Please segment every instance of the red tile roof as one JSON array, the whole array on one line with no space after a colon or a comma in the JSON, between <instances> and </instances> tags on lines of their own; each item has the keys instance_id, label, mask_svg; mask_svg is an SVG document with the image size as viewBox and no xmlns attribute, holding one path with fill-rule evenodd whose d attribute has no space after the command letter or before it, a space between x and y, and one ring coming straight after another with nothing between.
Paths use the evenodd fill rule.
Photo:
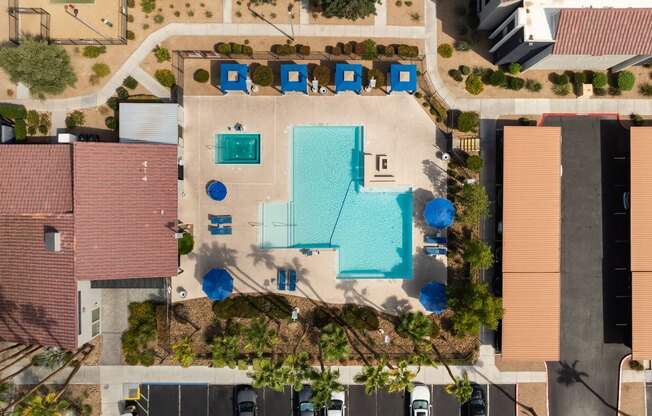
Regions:
<instances>
[{"instance_id":1,"label":"red tile roof","mask_svg":"<svg viewBox=\"0 0 652 416\"><path fill-rule=\"evenodd\" d=\"M59 214L55 215L31 216L0 215L0 246L3 250L0 259L0 340L30 344L62 347L72 349L77 347L77 318L76 285L73 272L73 218L71 214ZM61 251L56 252L45 251L44 238L45 227L52 227L59 231L61 239Z\"/></svg>"},{"instance_id":2,"label":"red tile roof","mask_svg":"<svg viewBox=\"0 0 652 416\"><path fill-rule=\"evenodd\" d=\"M112 143L75 143L74 148L74 192L76 245L75 250L75 274L77 279L85 280L174 276L177 272L177 242L173 236L177 218L177 146L160 144Z\"/></svg>"},{"instance_id":3,"label":"red tile roof","mask_svg":"<svg viewBox=\"0 0 652 416\"><path fill-rule=\"evenodd\" d=\"M64 213L72 211L72 177L71 172L72 166L71 147L67 145L1 145L0 150L0 173L3 177L0 181L0 214Z\"/></svg>"},{"instance_id":4,"label":"red tile roof","mask_svg":"<svg viewBox=\"0 0 652 416\"><path fill-rule=\"evenodd\" d=\"M553 54L564 55L590 55L594 56L611 55L645 55L652 54L652 8L582 8L580 9L564 9L560 11L555 43L553 47Z\"/></svg>"}]
</instances>

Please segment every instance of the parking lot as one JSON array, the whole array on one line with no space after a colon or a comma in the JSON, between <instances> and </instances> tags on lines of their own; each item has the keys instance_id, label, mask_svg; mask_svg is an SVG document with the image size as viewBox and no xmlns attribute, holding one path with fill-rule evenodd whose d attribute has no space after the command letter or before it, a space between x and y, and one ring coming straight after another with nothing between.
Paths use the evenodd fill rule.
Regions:
<instances>
[{"instance_id":1,"label":"parking lot","mask_svg":"<svg viewBox=\"0 0 652 416\"><path fill-rule=\"evenodd\" d=\"M235 407L235 393L240 386L226 385L191 384L182 385L164 384L141 384L140 414L150 416L236 416ZM392 394L382 391L372 395L366 395L363 386L346 386L346 415L377 416L400 416L408 414L408 395L396 393ZM254 389L257 394L257 416L292 416L297 407L296 394L286 387L283 393L267 389ZM482 385L488 404L488 416L515 416L515 385ZM431 392L432 414L446 416L466 415L467 409L460 406L454 396L445 393L444 386L429 386Z\"/></svg>"}]
</instances>

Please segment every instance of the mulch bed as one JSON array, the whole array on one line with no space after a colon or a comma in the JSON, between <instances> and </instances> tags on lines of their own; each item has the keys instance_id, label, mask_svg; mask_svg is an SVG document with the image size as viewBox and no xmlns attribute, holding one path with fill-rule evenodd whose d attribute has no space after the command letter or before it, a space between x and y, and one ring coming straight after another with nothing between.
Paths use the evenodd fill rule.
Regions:
<instances>
[{"instance_id":1,"label":"mulch bed","mask_svg":"<svg viewBox=\"0 0 652 416\"><path fill-rule=\"evenodd\" d=\"M71 403L76 415L97 415L101 413L101 394L99 385L92 385L86 384L82 385L70 384L66 389L60 398ZM35 394L40 395L45 395L52 392L57 393L62 385L50 384L46 384L38 388ZM14 393L14 397L22 395L35 386L33 385L16 385ZM77 406L79 403L90 406L89 412L78 411Z\"/></svg>"}]
</instances>

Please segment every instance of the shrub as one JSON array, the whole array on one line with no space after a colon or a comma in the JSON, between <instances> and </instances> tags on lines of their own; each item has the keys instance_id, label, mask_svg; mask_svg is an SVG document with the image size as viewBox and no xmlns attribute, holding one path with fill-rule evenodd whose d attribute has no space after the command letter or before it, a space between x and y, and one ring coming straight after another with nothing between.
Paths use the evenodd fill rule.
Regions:
<instances>
[{"instance_id":1,"label":"shrub","mask_svg":"<svg viewBox=\"0 0 652 416\"><path fill-rule=\"evenodd\" d=\"M164 16L160 14L156 14L153 18L154 23L158 24L162 24L164 20Z\"/></svg>"},{"instance_id":2,"label":"shrub","mask_svg":"<svg viewBox=\"0 0 652 416\"><path fill-rule=\"evenodd\" d=\"M31 136L32 136L36 135L37 129L35 126L28 126L27 129L27 133Z\"/></svg>"},{"instance_id":3,"label":"shrub","mask_svg":"<svg viewBox=\"0 0 652 416\"><path fill-rule=\"evenodd\" d=\"M171 59L171 55L169 49L160 47L158 47L155 51L154 53L156 58L159 63L172 60Z\"/></svg>"},{"instance_id":4,"label":"shrub","mask_svg":"<svg viewBox=\"0 0 652 416\"><path fill-rule=\"evenodd\" d=\"M565 96L569 94L570 92L570 86L567 82L567 84L555 84L552 88L553 93L556 95L561 96Z\"/></svg>"},{"instance_id":5,"label":"shrub","mask_svg":"<svg viewBox=\"0 0 652 416\"><path fill-rule=\"evenodd\" d=\"M193 75L193 79L197 82L201 83L205 83L208 82L209 78L209 72L204 69L199 69L195 71Z\"/></svg>"},{"instance_id":6,"label":"shrub","mask_svg":"<svg viewBox=\"0 0 652 416\"><path fill-rule=\"evenodd\" d=\"M607 90L604 88L596 88L594 87L593 91L594 95L599 96L603 96L607 95Z\"/></svg>"},{"instance_id":7,"label":"shrub","mask_svg":"<svg viewBox=\"0 0 652 416\"><path fill-rule=\"evenodd\" d=\"M116 130L118 127L118 120L117 118L113 116L110 116L105 119L105 126L111 130Z\"/></svg>"},{"instance_id":8,"label":"shrub","mask_svg":"<svg viewBox=\"0 0 652 416\"><path fill-rule=\"evenodd\" d=\"M156 8L156 1L154 0L141 0L140 4L142 11L146 14L152 13Z\"/></svg>"},{"instance_id":9,"label":"shrub","mask_svg":"<svg viewBox=\"0 0 652 416\"><path fill-rule=\"evenodd\" d=\"M242 48L242 53L248 55L252 55L253 53L253 49L252 47L247 45L243 45Z\"/></svg>"},{"instance_id":10,"label":"shrub","mask_svg":"<svg viewBox=\"0 0 652 416\"><path fill-rule=\"evenodd\" d=\"M471 70L469 66L463 65L459 68L463 75L468 76L471 72Z\"/></svg>"},{"instance_id":11,"label":"shrub","mask_svg":"<svg viewBox=\"0 0 652 416\"><path fill-rule=\"evenodd\" d=\"M104 63L96 63L92 66L92 70L94 74L94 75L100 78L104 77L110 74L111 71L108 65Z\"/></svg>"},{"instance_id":12,"label":"shrub","mask_svg":"<svg viewBox=\"0 0 652 416\"><path fill-rule=\"evenodd\" d=\"M465 51L469 51L471 49L471 45L470 42L463 40L457 40L455 43L455 50L463 52Z\"/></svg>"},{"instance_id":13,"label":"shrub","mask_svg":"<svg viewBox=\"0 0 652 416\"><path fill-rule=\"evenodd\" d=\"M635 84L636 79L633 73L626 71L619 71L617 77L617 85L620 90L628 91L632 90Z\"/></svg>"},{"instance_id":14,"label":"shrub","mask_svg":"<svg viewBox=\"0 0 652 416\"><path fill-rule=\"evenodd\" d=\"M134 21L135 20L133 15L131 14L130 13L127 17L127 21L130 23L133 23Z\"/></svg>"},{"instance_id":15,"label":"shrub","mask_svg":"<svg viewBox=\"0 0 652 416\"><path fill-rule=\"evenodd\" d=\"M555 84L559 86L563 86L569 84L569 79L568 75L564 73L565 74L559 74L557 75L555 80Z\"/></svg>"},{"instance_id":16,"label":"shrub","mask_svg":"<svg viewBox=\"0 0 652 416\"><path fill-rule=\"evenodd\" d=\"M444 43L437 48L437 51L440 56L444 58L448 58L452 57L453 51L453 49L450 44Z\"/></svg>"},{"instance_id":17,"label":"shrub","mask_svg":"<svg viewBox=\"0 0 652 416\"><path fill-rule=\"evenodd\" d=\"M529 92L539 92L542 88L542 86L540 82L536 80L532 79L527 79L525 85Z\"/></svg>"},{"instance_id":18,"label":"shrub","mask_svg":"<svg viewBox=\"0 0 652 416\"><path fill-rule=\"evenodd\" d=\"M457 129L461 132L466 132L475 131L479 124L479 117L478 113L474 112L462 112L459 116L457 120Z\"/></svg>"},{"instance_id":19,"label":"shrub","mask_svg":"<svg viewBox=\"0 0 652 416\"><path fill-rule=\"evenodd\" d=\"M293 46L289 45L278 45L276 48L276 54L281 56L294 54L295 50Z\"/></svg>"},{"instance_id":20,"label":"shrub","mask_svg":"<svg viewBox=\"0 0 652 416\"><path fill-rule=\"evenodd\" d=\"M417 92L414 94L415 98L420 99L424 96L423 95L421 92Z\"/></svg>"},{"instance_id":21,"label":"shrub","mask_svg":"<svg viewBox=\"0 0 652 416\"><path fill-rule=\"evenodd\" d=\"M252 75L252 79L255 84L262 86L270 86L274 81L274 76L272 70L269 66L262 65L257 67L254 71Z\"/></svg>"},{"instance_id":22,"label":"shrub","mask_svg":"<svg viewBox=\"0 0 652 416\"><path fill-rule=\"evenodd\" d=\"M401 56L409 57L414 56L418 56L419 52L418 46L412 46L403 44L398 46L397 50L397 54ZM451 57L452 55L452 47L451 49L449 44L448 47L449 47L451 52ZM439 53L439 49L438 47L438 51ZM440 47L442 46L441 44Z\"/></svg>"},{"instance_id":23,"label":"shrub","mask_svg":"<svg viewBox=\"0 0 652 416\"><path fill-rule=\"evenodd\" d=\"M365 44L365 53L361 54L363 59L368 60L373 60L377 59L379 54L378 49L378 47L375 41L371 39L367 39L361 44Z\"/></svg>"},{"instance_id":24,"label":"shrub","mask_svg":"<svg viewBox=\"0 0 652 416\"><path fill-rule=\"evenodd\" d=\"M20 141L25 140L27 133L27 128L26 123L24 119L16 119L15 121L14 128L14 132L16 140Z\"/></svg>"},{"instance_id":25,"label":"shrub","mask_svg":"<svg viewBox=\"0 0 652 416\"><path fill-rule=\"evenodd\" d=\"M385 49L384 53L385 57L389 57L390 58L394 56L395 54L395 50L393 46L387 46Z\"/></svg>"},{"instance_id":26,"label":"shrub","mask_svg":"<svg viewBox=\"0 0 652 416\"><path fill-rule=\"evenodd\" d=\"M328 308L320 306L314 309L312 314L312 318L313 322L316 327L321 329L331 324L332 320L332 312Z\"/></svg>"},{"instance_id":27,"label":"shrub","mask_svg":"<svg viewBox=\"0 0 652 416\"><path fill-rule=\"evenodd\" d=\"M479 156L475 155L470 155L467 159L466 163L468 168L472 171L478 173L483 169L484 163L483 159Z\"/></svg>"},{"instance_id":28,"label":"shrub","mask_svg":"<svg viewBox=\"0 0 652 416\"><path fill-rule=\"evenodd\" d=\"M351 43L348 43L344 44L342 49L344 54L349 55L353 52L353 46Z\"/></svg>"},{"instance_id":29,"label":"shrub","mask_svg":"<svg viewBox=\"0 0 652 416\"><path fill-rule=\"evenodd\" d=\"M39 125L38 128L39 133L43 135L47 134L49 129L47 126L43 125Z\"/></svg>"},{"instance_id":30,"label":"shrub","mask_svg":"<svg viewBox=\"0 0 652 416\"><path fill-rule=\"evenodd\" d=\"M68 129L72 129L79 126L83 125L85 121L85 117L84 113L78 110L76 110L68 114L65 120L65 124Z\"/></svg>"},{"instance_id":31,"label":"shrub","mask_svg":"<svg viewBox=\"0 0 652 416\"><path fill-rule=\"evenodd\" d=\"M166 69L160 69L155 72L155 77L159 83L165 87L170 88L176 83L176 79L174 75L170 70Z\"/></svg>"},{"instance_id":32,"label":"shrub","mask_svg":"<svg viewBox=\"0 0 652 416\"><path fill-rule=\"evenodd\" d=\"M126 39L129 40L135 40L135 35L133 31L127 30L126 33Z\"/></svg>"},{"instance_id":33,"label":"shrub","mask_svg":"<svg viewBox=\"0 0 652 416\"><path fill-rule=\"evenodd\" d=\"M119 98L117 97L110 97L107 101L106 103L109 108L115 111L118 110L119 106Z\"/></svg>"},{"instance_id":34,"label":"shrub","mask_svg":"<svg viewBox=\"0 0 652 416\"><path fill-rule=\"evenodd\" d=\"M228 43L220 43L215 47L215 51L219 54L224 55L230 55L231 53L231 45Z\"/></svg>"},{"instance_id":35,"label":"shrub","mask_svg":"<svg viewBox=\"0 0 652 416\"><path fill-rule=\"evenodd\" d=\"M505 73L501 70L495 70L491 75L489 79L489 83L493 86L505 86L506 84L506 77Z\"/></svg>"},{"instance_id":36,"label":"shrub","mask_svg":"<svg viewBox=\"0 0 652 416\"><path fill-rule=\"evenodd\" d=\"M311 49L309 45L301 45L299 48L299 53L302 55L308 55L311 53Z\"/></svg>"},{"instance_id":37,"label":"shrub","mask_svg":"<svg viewBox=\"0 0 652 416\"><path fill-rule=\"evenodd\" d=\"M106 53L106 46L85 46L83 52L83 56L87 58L96 58L102 54Z\"/></svg>"},{"instance_id":38,"label":"shrub","mask_svg":"<svg viewBox=\"0 0 652 416\"><path fill-rule=\"evenodd\" d=\"M575 72L573 75L573 83L576 85L583 85L586 81L586 75L584 72L580 71L579 72Z\"/></svg>"},{"instance_id":39,"label":"shrub","mask_svg":"<svg viewBox=\"0 0 652 416\"><path fill-rule=\"evenodd\" d=\"M520 117L518 120L520 125L525 126L529 126L530 124L530 119L526 117Z\"/></svg>"},{"instance_id":40,"label":"shrub","mask_svg":"<svg viewBox=\"0 0 652 416\"><path fill-rule=\"evenodd\" d=\"M120 87L116 89L116 93L119 99L121 100L125 100L129 98L129 93L124 87Z\"/></svg>"},{"instance_id":41,"label":"shrub","mask_svg":"<svg viewBox=\"0 0 652 416\"><path fill-rule=\"evenodd\" d=\"M232 53L235 54L242 54L243 49L243 45L236 43L232 43L231 45Z\"/></svg>"},{"instance_id":42,"label":"shrub","mask_svg":"<svg viewBox=\"0 0 652 416\"><path fill-rule=\"evenodd\" d=\"M375 89L380 89L385 83L385 76L383 72L376 69L371 69L367 71L367 84L372 77L376 79L376 84Z\"/></svg>"},{"instance_id":43,"label":"shrub","mask_svg":"<svg viewBox=\"0 0 652 416\"><path fill-rule=\"evenodd\" d=\"M652 84L648 83L644 83L639 85L639 93L644 96L648 97L652 96Z\"/></svg>"},{"instance_id":44,"label":"shrub","mask_svg":"<svg viewBox=\"0 0 652 416\"><path fill-rule=\"evenodd\" d=\"M513 75L520 73L522 69L522 65L520 63L514 62L509 64L509 73Z\"/></svg>"},{"instance_id":45,"label":"shrub","mask_svg":"<svg viewBox=\"0 0 652 416\"><path fill-rule=\"evenodd\" d=\"M434 100L433 101L431 105L432 109L435 109L437 117L436 116L437 122L447 122L448 114L446 110L444 108L438 101Z\"/></svg>"},{"instance_id":46,"label":"shrub","mask_svg":"<svg viewBox=\"0 0 652 416\"><path fill-rule=\"evenodd\" d=\"M364 42L360 42L356 44L354 49L356 54L361 56L365 54L367 51L367 47L365 43Z\"/></svg>"},{"instance_id":47,"label":"shrub","mask_svg":"<svg viewBox=\"0 0 652 416\"><path fill-rule=\"evenodd\" d=\"M342 48L339 46L333 46L331 49L331 53L334 55L338 56L342 54Z\"/></svg>"},{"instance_id":48,"label":"shrub","mask_svg":"<svg viewBox=\"0 0 652 416\"><path fill-rule=\"evenodd\" d=\"M484 86L483 82L482 82L481 78L475 75L471 75L467 78L466 83L466 89L470 94L474 95L478 95L483 92Z\"/></svg>"},{"instance_id":49,"label":"shrub","mask_svg":"<svg viewBox=\"0 0 652 416\"><path fill-rule=\"evenodd\" d=\"M286 298L282 296L276 295L266 295L259 298L267 304L265 309L269 317L277 319L290 319L291 317L293 308Z\"/></svg>"},{"instance_id":50,"label":"shrub","mask_svg":"<svg viewBox=\"0 0 652 416\"><path fill-rule=\"evenodd\" d=\"M204 14L206 18L211 18L213 15L211 11L206 11Z\"/></svg>"},{"instance_id":51,"label":"shrub","mask_svg":"<svg viewBox=\"0 0 652 416\"><path fill-rule=\"evenodd\" d=\"M234 297L229 297L223 300L214 302L213 311L217 318L228 319L235 317L250 319L259 316L261 311L257 309L256 304L248 299L248 296L238 296Z\"/></svg>"},{"instance_id":52,"label":"shrub","mask_svg":"<svg viewBox=\"0 0 652 416\"><path fill-rule=\"evenodd\" d=\"M644 368L643 364L639 361L630 359L629 364L630 369L635 371L639 371L639 372L644 370Z\"/></svg>"},{"instance_id":53,"label":"shrub","mask_svg":"<svg viewBox=\"0 0 652 416\"><path fill-rule=\"evenodd\" d=\"M510 80L509 84L509 88L516 91L520 90L524 87L525 83L525 79L517 77L512 77Z\"/></svg>"},{"instance_id":54,"label":"shrub","mask_svg":"<svg viewBox=\"0 0 652 416\"><path fill-rule=\"evenodd\" d=\"M31 127L37 127L39 124L40 119L39 114L37 111L33 110L29 110L25 118L27 125Z\"/></svg>"},{"instance_id":55,"label":"shrub","mask_svg":"<svg viewBox=\"0 0 652 416\"><path fill-rule=\"evenodd\" d=\"M607 84L608 83L608 79L607 74L599 72L600 73L594 73L592 80L592 84L595 90L596 89L600 89L604 88Z\"/></svg>"},{"instance_id":56,"label":"shrub","mask_svg":"<svg viewBox=\"0 0 652 416\"><path fill-rule=\"evenodd\" d=\"M138 85L138 81L132 77L130 76L129 76L123 80L123 86L129 89L134 90Z\"/></svg>"},{"instance_id":57,"label":"shrub","mask_svg":"<svg viewBox=\"0 0 652 416\"><path fill-rule=\"evenodd\" d=\"M450 71L449 69L449 74L455 81L460 82L464 79L463 78L462 72L456 69L451 69Z\"/></svg>"},{"instance_id":58,"label":"shrub","mask_svg":"<svg viewBox=\"0 0 652 416\"><path fill-rule=\"evenodd\" d=\"M24 118L28 115L25 107L21 105L4 104L0 104L0 116L10 120L14 120Z\"/></svg>"},{"instance_id":59,"label":"shrub","mask_svg":"<svg viewBox=\"0 0 652 416\"><path fill-rule=\"evenodd\" d=\"M320 86L321 85L328 85L330 82L331 75L331 71L329 67L321 65L316 67L313 71L313 79L317 79Z\"/></svg>"},{"instance_id":60,"label":"shrub","mask_svg":"<svg viewBox=\"0 0 652 416\"><path fill-rule=\"evenodd\" d=\"M356 329L364 329L372 331L378 330L379 326L379 321L375 311L367 307L350 304L343 309L343 319L351 326Z\"/></svg>"},{"instance_id":61,"label":"shrub","mask_svg":"<svg viewBox=\"0 0 652 416\"><path fill-rule=\"evenodd\" d=\"M135 6L135 0L127 0L127 4L128 8L134 8Z\"/></svg>"},{"instance_id":62,"label":"shrub","mask_svg":"<svg viewBox=\"0 0 652 416\"><path fill-rule=\"evenodd\" d=\"M632 113L631 115L630 113L630 119L631 119L634 126L642 126L644 122L644 120L642 116L637 114Z\"/></svg>"}]
</instances>

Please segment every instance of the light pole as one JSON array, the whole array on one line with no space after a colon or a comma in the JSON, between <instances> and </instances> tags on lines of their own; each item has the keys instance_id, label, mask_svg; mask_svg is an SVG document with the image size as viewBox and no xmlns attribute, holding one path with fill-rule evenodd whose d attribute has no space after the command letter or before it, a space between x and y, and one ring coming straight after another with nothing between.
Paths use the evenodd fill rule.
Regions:
<instances>
[{"instance_id":1,"label":"light pole","mask_svg":"<svg viewBox=\"0 0 652 416\"><path fill-rule=\"evenodd\" d=\"M293 27L292 14L293 5L289 3L288 8L288 14L290 22L292 35L292 38L296 37L295 36Z\"/></svg>"}]
</instances>

